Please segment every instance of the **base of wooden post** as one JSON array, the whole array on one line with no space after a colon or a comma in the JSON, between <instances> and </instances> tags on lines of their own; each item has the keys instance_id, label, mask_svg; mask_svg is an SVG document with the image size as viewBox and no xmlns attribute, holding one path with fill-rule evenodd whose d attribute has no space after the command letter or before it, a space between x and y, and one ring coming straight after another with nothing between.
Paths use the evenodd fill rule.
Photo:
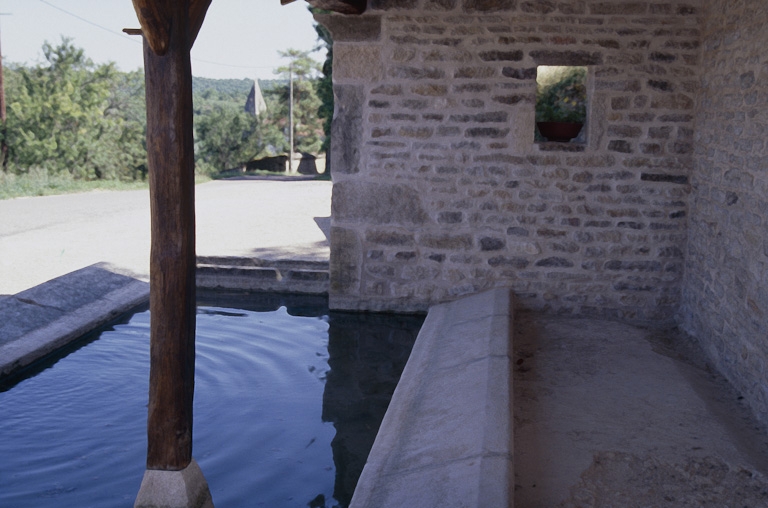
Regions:
<instances>
[{"instance_id":1,"label":"base of wooden post","mask_svg":"<svg viewBox=\"0 0 768 508\"><path fill-rule=\"evenodd\" d=\"M133 508L214 508L212 499L207 482L204 477L202 471L194 459L184 470L176 471L146 470Z\"/></svg>"}]
</instances>

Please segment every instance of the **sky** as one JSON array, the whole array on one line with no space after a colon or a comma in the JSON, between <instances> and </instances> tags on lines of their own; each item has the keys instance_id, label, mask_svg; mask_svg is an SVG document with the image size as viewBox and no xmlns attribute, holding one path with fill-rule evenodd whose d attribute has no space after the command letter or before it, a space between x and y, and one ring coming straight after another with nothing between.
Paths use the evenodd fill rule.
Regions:
<instances>
[{"instance_id":1,"label":"sky","mask_svg":"<svg viewBox=\"0 0 768 508\"><path fill-rule=\"evenodd\" d=\"M0 46L4 63L36 64L44 61L42 46L45 40L56 46L63 36L71 38L75 46L85 49L85 55L97 63L115 62L120 70L127 71L143 68L141 37L122 34L122 28L140 28L131 0L0 0ZM194 76L223 79L228 78L270 79L275 77L274 69L287 63L277 55L279 50L294 48L304 51L314 49L318 44L312 17L305 2L300 0L285 6L280 6L280 0L213 0L192 51L192 72ZM325 50L312 54L316 60L324 60Z\"/></svg>"}]
</instances>

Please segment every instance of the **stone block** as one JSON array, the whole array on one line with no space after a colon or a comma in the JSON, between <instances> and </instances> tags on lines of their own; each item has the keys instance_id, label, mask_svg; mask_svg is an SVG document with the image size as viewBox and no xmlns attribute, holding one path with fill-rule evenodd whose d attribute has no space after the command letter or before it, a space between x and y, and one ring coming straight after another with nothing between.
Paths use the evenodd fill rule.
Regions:
<instances>
[{"instance_id":1,"label":"stone block","mask_svg":"<svg viewBox=\"0 0 768 508\"><path fill-rule=\"evenodd\" d=\"M465 234L454 235L448 234L421 234L417 240L419 244L432 249L449 250L466 250L472 248L473 244L472 236Z\"/></svg>"},{"instance_id":2,"label":"stone block","mask_svg":"<svg viewBox=\"0 0 768 508\"><path fill-rule=\"evenodd\" d=\"M523 269L527 267L531 263L528 259L521 257L517 257L495 256L497 257L490 258L487 262L489 266L494 267L511 267L517 269Z\"/></svg>"},{"instance_id":3,"label":"stone block","mask_svg":"<svg viewBox=\"0 0 768 508\"><path fill-rule=\"evenodd\" d=\"M414 235L411 233L405 233L397 231L377 230L368 230L365 236L366 242L382 245L392 246L414 245Z\"/></svg>"},{"instance_id":4,"label":"stone block","mask_svg":"<svg viewBox=\"0 0 768 508\"><path fill-rule=\"evenodd\" d=\"M461 223L463 220L463 216L464 216L463 212L440 212L438 215L438 223L448 224L452 224Z\"/></svg>"},{"instance_id":5,"label":"stone block","mask_svg":"<svg viewBox=\"0 0 768 508\"><path fill-rule=\"evenodd\" d=\"M608 150L621 153L632 153L632 145L625 140L610 140L608 144Z\"/></svg>"},{"instance_id":6,"label":"stone block","mask_svg":"<svg viewBox=\"0 0 768 508\"><path fill-rule=\"evenodd\" d=\"M420 84L411 87L412 92L418 95L436 97L444 96L448 94L448 89L447 85L439 84Z\"/></svg>"},{"instance_id":7,"label":"stone block","mask_svg":"<svg viewBox=\"0 0 768 508\"><path fill-rule=\"evenodd\" d=\"M332 210L333 216L337 221L346 222L360 222L371 225L392 224L409 224L416 225L428 223L429 218L424 208L420 194L413 188L404 184L395 184L373 183L367 184L344 181L336 183L333 189Z\"/></svg>"},{"instance_id":8,"label":"stone block","mask_svg":"<svg viewBox=\"0 0 768 508\"><path fill-rule=\"evenodd\" d=\"M457 79L476 78L493 78L496 74L496 69L493 67L463 67L455 70L453 77Z\"/></svg>"},{"instance_id":9,"label":"stone block","mask_svg":"<svg viewBox=\"0 0 768 508\"><path fill-rule=\"evenodd\" d=\"M605 268L608 270L623 270L627 271L656 272L661 271L662 269L661 263L657 261L632 261L612 260L605 263Z\"/></svg>"},{"instance_id":10,"label":"stone block","mask_svg":"<svg viewBox=\"0 0 768 508\"><path fill-rule=\"evenodd\" d=\"M456 122L465 123L469 122L474 123L486 123L490 122L495 123L504 123L508 121L508 113L503 111L497 111L493 112L487 112L475 114L461 114L451 115L448 119L452 122Z\"/></svg>"},{"instance_id":11,"label":"stone block","mask_svg":"<svg viewBox=\"0 0 768 508\"><path fill-rule=\"evenodd\" d=\"M15 297L10 296L0 301L0 345L16 340L45 323L53 322L62 316L64 312L55 306L45 306L37 304L34 300L25 297L23 293Z\"/></svg>"},{"instance_id":12,"label":"stone block","mask_svg":"<svg viewBox=\"0 0 768 508\"><path fill-rule=\"evenodd\" d=\"M118 273L108 265L97 264L67 274L20 293L0 300L0 377L8 375L65 346L89 332L146 302L149 296L149 284Z\"/></svg>"},{"instance_id":13,"label":"stone block","mask_svg":"<svg viewBox=\"0 0 768 508\"><path fill-rule=\"evenodd\" d=\"M573 262L564 258L558 257L550 257L539 260L535 264L536 266L543 267L549 267L567 268L575 266Z\"/></svg>"},{"instance_id":14,"label":"stone block","mask_svg":"<svg viewBox=\"0 0 768 508\"><path fill-rule=\"evenodd\" d=\"M439 68L429 67L422 68L420 67L414 67L398 66L396 67L392 67L389 71L389 76L393 78L416 80L427 79L443 79L445 76L445 71Z\"/></svg>"},{"instance_id":15,"label":"stone block","mask_svg":"<svg viewBox=\"0 0 768 508\"><path fill-rule=\"evenodd\" d=\"M449 11L454 9L458 4L458 0L426 0L424 5L425 9L429 10L442 11Z\"/></svg>"},{"instance_id":16,"label":"stone block","mask_svg":"<svg viewBox=\"0 0 768 508\"><path fill-rule=\"evenodd\" d=\"M138 495L133 508L214 508L212 498L206 481L195 459L184 469L180 471L147 470L144 475Z\"/></svg>"},{"instance_id":17,"label":"stone block","mask_svg":"<svg viewBox=\"0 0 768 508\"><path fill-rule=\"evenodd\" d=\"M371 9L376 10L383 10L406 9L412 9L418 6L418 0L370 0L369 5Z\"/></svg>"},{"instance_id":18,"label":"stone block","mask_svg":"<svg viewBox=\"0 0 768 508\"><path fill-rule=\"evenodd\" d=\"M520 10L523 12L533 14L548 14L553 12L557 9L557 5L554 1L548 0L538 0L534 1L525 1L520 4Z\"/></svg>"},{"instance_id":19,"label":"stone block","mask_svg":"<svg viewBox=\"0 0 768 508\"><path fill-rule=\"evenodd\" d=\"M332 300L336 295L359 295L361 266L362 262L362 251L359 239L355 231L335 226L331 228L330 242L332 246L330 261L330 281L329 296Z\"/></svg>"},{"instance_id":20,"label":"stone block","mask_svg":"<svg viewBox=\"0 0 768 508\"><path fill-rule=\"evenodd\" d=\"M639 138L642 134L642 130L640 127L628 125L609 125L607 132L607 136L611 137L634 138Z\"/></svg>"},{"instance_id":21,"label":"stone block","mask_svg":"<svg viewBox=\"0 0 768 508\"><path fill-rule=\"evenodd\" d=\"M333 79L335 83L342 83L346 81L356 81L375 82L380 81L384 73L381 55L381 47L377 44L360 44L334 43L334 56Z\"/></svg>"},{"instance_id":22,"label":"stone block","mask_svg":"<svg viewBox=\"0 0 768 508\"><path fill-rule=\"evenodd\" d=\"M465 133L465 137L474 138L491 138L493 139L506 137L509 133L511 129L505 128L483 127L474 127L466 129Z\"/></svg>"},{"instance_id":23,"label":"stone block","mask_svg":"<svg viewBox=\"0 0 768 508\"><path fill-rule=\"evenodd\" d=\"M360 152L362 141L363 124L362 115L364 95L362 85L334 85L335 111L332 126L332 137L331 166L335 174L354 174L360 172Z\"/></svg>"},{"instance_id":24,"label":"stone block","mask_svg":"<svg viewBox=\"0 0 768 508\"><path fill-rule=\"evenodd\" d=\"M481 60L486 61L501 61L505 62L512 61L521 61L524 55L522 50L505 51L493 50L488 51L483 51L477 54Z\"/></svg>"},{"instance_id":25,"label":"stone block","mask_svg":"<svg viewBox=\"0 0 768 508\"><path fill-rule=\"evenodd\" d=\"M504 240L499 238L491 237L484 237L480 239L480 245L481 251L496 251L504 249L505 245L506 245Z\"/></svg>"},{"instance_id":26,"label":"stone block","mask_svg":"<svg viewBox=\"0 0 768 508\"><path fill-rule=\"evenodd\" d=\"M683 184L683 185L688 183L688 176L684 175L674 174L643 173L642 173L640 176L642 181L661 182L666 183Z\"/></svg>"},{"instance_id":27,"label":"stone block","mask_svg":"<svg viewBox=\"0 0 768 508\"><path fill-rule=\"evenodd\" d=\"M550 50L531 50L528 55L539 65L581 66L600 65L603 63L603 53L595 52L567 50L562 51Z\"/></svg>"},{"instance_id":28,"label":"stone block","mask_svg":"<svg viewBox=\"0 0 768 508\"><path fill-rule=\"evenodd\" d=\"M676 94L672 94L656 96L652 98L650 107L654 109L690 110L694 108L695 102L690 96L678 93Z\"/></svg>"},{"instance_id":29,"label":"stone block","mask_svg":"<svg viewBox=\"0 0 768 508\"><path fill-rule=\"evenodd\" d=\"M334 43L345 42L350 42L373 41L379 40L381 32L381 16L377 15L369 15L354 17L331 14L314 14L314 19L319 23L327 28L331 33Z\"/></svg>"},{"instance_id":30,"label":"stone block","mask_svg":"<svg viewBox=\"0 0 768 508\"><path fill-rule=\"evenodd\" d=\"M597 3L593 3L589 5L589 12L593 15L639 15L646 14L648 10L648 3L644 2L601 2Z\"/></svg>"},{"instance_id":31,"label":"stone block","mask_svg":"<svg viewBox=\"0 0 768 508\"><path fill-rule=\"evenodd\" d=\"M480 12L514 11L516 7L516 0L462 0L462 6L464 11L469 13Z\"/></svg>"}]
</instances>

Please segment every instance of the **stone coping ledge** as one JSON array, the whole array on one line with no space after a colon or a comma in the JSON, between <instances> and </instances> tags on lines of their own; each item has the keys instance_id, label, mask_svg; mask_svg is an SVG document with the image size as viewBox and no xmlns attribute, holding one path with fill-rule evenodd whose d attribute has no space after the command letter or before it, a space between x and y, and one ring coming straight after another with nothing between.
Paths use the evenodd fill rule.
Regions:
<instances>
[{"instance_id":1,"label":"stone coping ledge","mask_svg":"<svg viewBox=\"0 0 768 508\"><path fill-rule=\"evenodd\" d=\"M413 506L436 507L513 507L514 488L512 393L512 297L510 289L494 289L449 303L434 306L430 309L392 399L354 494L350 508L369 508Z\"/></svg>"},{"instance_id":2,"label":"stone coping ledge","mask_svg":"<svg viewBox=\"0 0 768 508\"><path fill-rule=\"evenodd\" d=\"M198 288L208 289L275 292L317 295L327 295L329 286L329 263L325 261L277 260L267 260L245 257L198 257L196 283Z\"/></svg>"},{"instance_id":3,"label":"stone coping ledge","mask_svg":"<svg viewBox=\"0 0 768 508\"><path fill-rule=\"evenodd\" d=\"M196 256L198 266L208 266L206 265L222 266L257 267L264 268L275 268L281 270L293 269L314 270L329 270L329 261L325 260L276 259L267 259L254 257L240 256Z\"/></svg>"},{"instance_id":4,"label":"stone coping ledge","mask_svg":"<svg viewBox=\"0 0 768 508\"><path fill-rule=\"evenodd\" d=\"M95 264L59 277L12 296L0 299L0 378L7 376L54 352L96 328L110 322L126 312L147 302L149 298L149 284L119 273L107 264Z\"/></svg>"},{"instance_id":5,"label":"stone coping ledge","mask_svg":"<svg viewBox=\"0 0 768 508\"><path fill-rule=\"evenodd\" d=\"M149 300L149 283L120 273L118 269L106 263L98 263L51 280L15 295L0 295L0 378L5 377L60 349L89 332L115 319ZM202 289L237 290L315 295L327 295L329 282L328 261L271 260L243 257L202 257L198 259L197 286Z\"/></svg>"}]
</instances>

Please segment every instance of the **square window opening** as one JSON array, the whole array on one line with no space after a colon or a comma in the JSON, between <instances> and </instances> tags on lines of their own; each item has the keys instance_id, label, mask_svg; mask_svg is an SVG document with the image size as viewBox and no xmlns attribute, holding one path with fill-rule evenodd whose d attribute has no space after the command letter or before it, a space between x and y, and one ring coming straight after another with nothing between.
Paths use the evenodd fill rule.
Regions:
<instances>
[{"instance_id":1,"label":"square window opening","mask_svg":"<svg viewBox=\"0 0 768 508\"><path fill-rule=\"evenodd\" d=\"M537 66L537 85L535 115L536 119L535 128L535 142L544 142L575 143L586 144L586 129L588 105L587 94L587 66Z\"/></svg>"}]
</instances>

